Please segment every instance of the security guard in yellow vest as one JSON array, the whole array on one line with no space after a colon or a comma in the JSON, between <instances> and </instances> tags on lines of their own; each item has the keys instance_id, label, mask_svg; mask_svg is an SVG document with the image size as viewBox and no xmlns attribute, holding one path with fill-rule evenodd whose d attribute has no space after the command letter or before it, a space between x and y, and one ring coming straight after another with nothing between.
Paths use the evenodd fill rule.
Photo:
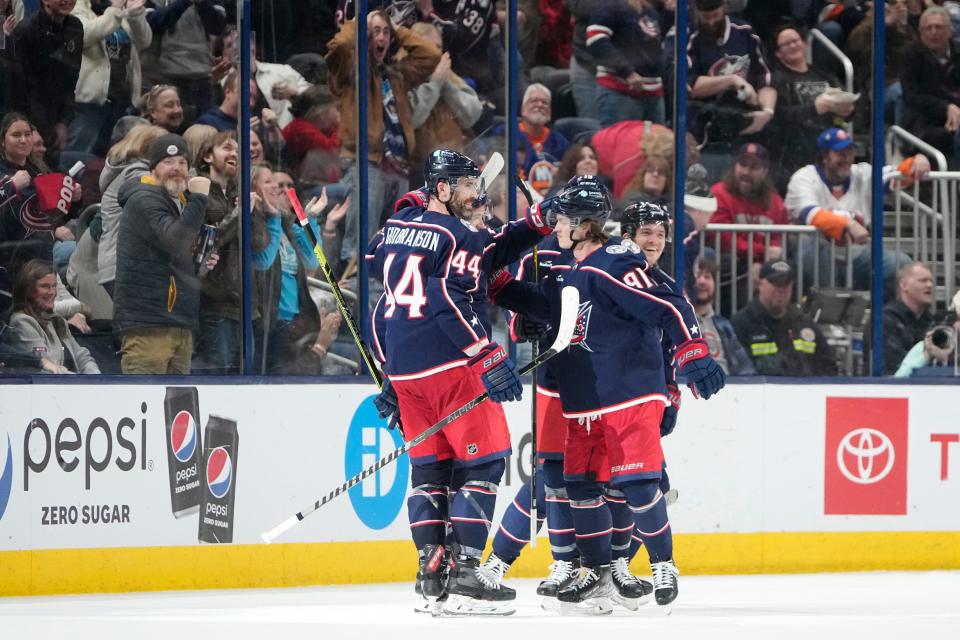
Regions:
<instances>
[{"instance_id":1,"label":"security guard in yellow vest","mask_svg":"<svg viewBox=\"0 0 960 640\"><path fill-rule=\"evenodd\" d=\"M782 376L838 375L834 352L811 318L801 312L798 307L790 302L793 293L794 273L792 267L785 260L773 260L764 264L761 269L758 284L757 294L746 307L735 315L731 321L738 338L752 358L758 374Z\"/></svg>"}]
</instances>

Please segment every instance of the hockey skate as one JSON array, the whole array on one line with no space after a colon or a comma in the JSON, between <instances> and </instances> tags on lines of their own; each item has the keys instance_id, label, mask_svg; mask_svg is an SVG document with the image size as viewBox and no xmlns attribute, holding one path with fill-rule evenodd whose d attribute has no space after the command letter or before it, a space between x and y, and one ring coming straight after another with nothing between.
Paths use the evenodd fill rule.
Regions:
<instances>
[{"instance_id":1,"label":"hockey skate","mask_svg":"<svg viewBox=\"0 0 960 640\"><path fill-rule=\"evenodd\" d=\"M429 613L435 616L440 615L447 597L446 588L448 562L445 557L445 551L443 545L426 545L420 558L415 587L417 598L414 608L414 612Z\"/></svg>"},{"instance_id":2,"label":"hockey skate","mask_svg":"<svg viewBox=\"0 0 960 640\"><path fill-rule=\"evenodd\" d=\"M508 566L497 558L499 566L495 569L485 565L481 566L478 558L459 557L451 570L447 586L448 599L443 606L443 615L462 616L505 616L515 613L516 590L499 583Z\"/></svg>"},{"instance_id":3,"label":"hockey skate","mask_svg":"<svg viewBox=\"0 0 960 640\"><path fill-rule=\"evenodd\" d=\"M637 611L641 605L647 604L650 600L654 589L652 583L639 579L630 572L628 557L620 557L615 560L611 566L612 579L616 589L612 599L617 604L630 611Z\"/></svg>"},{"instance_id":4,"label":"hockey skate","mask_svg":"<svg viewBox=\"0 0 960 640\"><path fill-rule=\"evenodd\" d=\"M557 597L560 607L560 613L564 615L607 615L612 613L613 607L612 597L616 591L611 575L610 564L594 567L582 567L579 577L566 587L558 592Z\"/></svg>"},{"instance_id":5,"label":"hockey skate","mask_svg":"<svg viewBox=\"0 0 960 640\"><path fill-rule=\"evenodd\" d=\"M557 596L558 592L571 584L579 575L581 567L579 557L570 561L556 560L550 565L550 575L537 586L537 594L541 596L541 606L544 610L557 611L559 607Z\"/></svg>"},{"instance_id":6,"label":"hockey skate","mask_svg":"<svg viewBox=\"0 0 960 640\"><path fill-rule=\"evenodd\" d=\"M669 615L672 609L672 604L678 594L678 579L679 571L671 560L651 564L654 581L654 594L657 604L665 607L665 612Z\"/></svg>"}]
</instances>

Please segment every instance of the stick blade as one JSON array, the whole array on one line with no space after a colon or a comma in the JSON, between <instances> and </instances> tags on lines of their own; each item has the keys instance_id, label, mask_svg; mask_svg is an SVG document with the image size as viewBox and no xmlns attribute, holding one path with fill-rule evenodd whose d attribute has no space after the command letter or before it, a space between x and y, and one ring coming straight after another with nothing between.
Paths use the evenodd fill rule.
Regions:
<instances>
[{"instance_id":1,"label":"stick blade","mask_svg":"<svg viewBox=\"0 0 960 640\"><path fill-rule=\"evenodd\" d=\"M550 350L559 352L566 348L571 342L576 326L579 310L579 290L572 286L565 286L561 291L561 315L557 335L553 344L551 345Z\"/></svg>"},{"instance_id":2,"label":"stick blade","mask_svg":"<svg viewBox=\"0 0 960 640\"><path fill-rule=\"evenodd\" d=\"M298 524L299 520L296 516L292 516L272 529L261 534L261 539L267 544L271 543L280 536Z\"/></svg>"},{"instance_id":3,"label":"stick blade","mask_svg":"<svg viewBox=\"0 0 960 640\"><path fill-rule=\"evenodd\" d=\"M502 155L498 152L494 152L490 157L485 165L480 177L480 190L483 194L489 188L491 184L502 171L505 163Z\"/></svg>"}]
</instances>

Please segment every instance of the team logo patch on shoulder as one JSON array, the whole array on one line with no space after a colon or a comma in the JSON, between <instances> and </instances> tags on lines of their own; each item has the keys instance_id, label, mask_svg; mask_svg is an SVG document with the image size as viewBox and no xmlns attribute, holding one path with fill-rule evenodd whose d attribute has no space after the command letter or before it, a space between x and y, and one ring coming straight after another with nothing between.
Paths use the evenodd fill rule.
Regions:
<instances>
[{"instance_id":1,"label":"team logo patch on shoulder","mask_svg":"<svg viewBox=\"0 0 960 640\"><path fill-rule=\"evenodd\" d=\"M619 245L611 245L606 248L607 253L616 255L619 254L624 254L628 252L627 246Z\"/></svg>"},{"instance_id":2,"label":"team logo patch on shoulder","mask_svg":"<svg viewBox=\"0 0 960 640\"><path fill-rule=\"evenodd\" d=\"M623 239L621 242L621 246L631 253L637 254L641 253L642 249L630 239Z\"/></svg>"},{"instance_id":3,"label":"team logo patch on shoulder","mask_svg":"<svg viewBox=\"0 0 960 640\"><path fill-rule=\"evenodd\" d=\"M801 329L800 334L801 339L806 341L811 342L815 341L816 337L815 331L811 328L808 327Z\"/></svg>"}]
</instances>

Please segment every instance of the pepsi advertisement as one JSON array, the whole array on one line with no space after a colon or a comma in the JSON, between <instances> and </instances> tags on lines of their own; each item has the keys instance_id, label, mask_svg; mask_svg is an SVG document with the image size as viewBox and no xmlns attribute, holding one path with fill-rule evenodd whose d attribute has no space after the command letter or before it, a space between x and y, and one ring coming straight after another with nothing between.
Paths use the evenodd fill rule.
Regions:
<instances>
[{"instance_id":1,"label":"pepsi advertisement","mask_svg":"<svg viewBox=\"0 0 960 640\"><path fill-rule=\"evenodd\" d=\"M400 433L389 429L373 408L373 385L261 386L162 386L10 385L0 387L0 549L10 550L261 543L260 534L315 500L317 496L403 444ZM409 460L406 455L374 474L278 542L326 542L356 540L403 539L407 534L405 504L409 481ZM244 442L244 466L239 466L241 438Z\"/></svg>"}]
</instances>

